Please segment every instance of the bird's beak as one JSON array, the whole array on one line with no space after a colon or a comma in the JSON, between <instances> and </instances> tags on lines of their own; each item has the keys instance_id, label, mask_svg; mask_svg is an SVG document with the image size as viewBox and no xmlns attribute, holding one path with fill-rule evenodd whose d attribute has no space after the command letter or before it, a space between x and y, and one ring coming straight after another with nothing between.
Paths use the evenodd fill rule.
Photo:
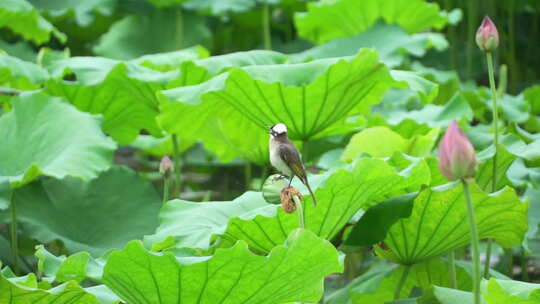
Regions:
<instances>
[{"instance_id":1,"label":"bird's beak","mask_svg":"<svg viewBox=\"0 0 540 304\"><path fill-rule=\"evenodd\" d=\"M272 132L272 126L266 126L266 127L268 130L267 134L271 134Z\"/></svg>"}]
</instances>

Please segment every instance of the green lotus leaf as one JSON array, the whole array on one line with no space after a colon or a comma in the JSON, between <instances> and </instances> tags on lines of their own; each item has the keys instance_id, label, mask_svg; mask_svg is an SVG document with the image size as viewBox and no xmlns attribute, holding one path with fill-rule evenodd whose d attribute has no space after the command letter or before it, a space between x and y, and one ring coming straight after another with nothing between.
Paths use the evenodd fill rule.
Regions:
<instances>
[{"instance_id":1,"label":"green lotus leaf","mask_svg":"<svg viewBox=\"0 0 540 304\"><path fill-rule=\"evenodd\" d=\"M239 155L260 163L267 163L267 153L268 137L265 127L283 121L289 128L289 136L296 140L306 140L336 133L336 128L343 133L343 124L349 114L366 111L370 106L379 101L389 84L394 83L385 66L378 61L376 53L371 50L363 49L357 57L346 59L323 59L307 63L284 65L264 65L233 69L197 86L183 87L160 92L161 110L158 120L163 129L170 133L176 133L183 137L200 139L209 150L215 153L223 160L230 160ZM178 119L181 116L193 119Z\"/></svg>"},{"instance_id":2,"label":"green lotus leaf","mask_svg":"<svg viewBox=\"0 0 540 304\"><path fill-rule=\"evenodd\" d=\"M418 123L426 124L431 128L448 126L452 120L456 120L460 121L463 120L470 121L473 117L473 113L471 108L466 101L460 94L456 94L444 105L438 105L428 104L420 110L407 111L401 110L396 110L384 115L388 123L392 125L398 124L404 120L409 119L416 121Z\"/></svg>"},{"instance_id":3,"label":"green lotus leaf","mask_svg":"<svg viewBox=\"0 0 540 304\"><path fill-rule=\"evenodd\" d=\"M519 139L516 135L512 134L508 134L502 138L501 142L506 148L509 152L525 160L530 161L538 161L540 158L540 138L528 144Z\"/></svg>"},{"instance_id":4,"label":"green lotus leaf","mask_svg":"<svg viewBox=\"0 0 540 304\"><path fill-rule=\"evenodd\" d=\"M172 136L168 136L160 138L157 138L150 135L144 135L140 134L137 138L130 146L143 152L157 157L161 157L165 155L173 155L174 151L173 146ZM178 148L180 153L184 152L193 146L195 142L194 140L190 141L184 139L178 141Z\"/></svg>"},{"instance_id":5,"label":"green lotus leaf","mask_svg":"<svg viewBox=\"0 0 540 304\"><path fill-rule=\"evenodd\" d=\"M384 241L389 250L384 250L380 247L376 247L376 252L383 257L400 264L409 265L427 260L468 244L470 240L470 231L467 219L467 210L462 185L458 183L453 183L434 188L427 188L421 191L415 200L411 216L405 219L401 219L391 227ZM471 193L479 235L480 238L493 238L500 246L509 247L521 243L528 228L527 219L527 212L528 204L520 201L513 189L506 187L502 190L489 196L475 184L471 184Z\"/></svg>"},{"instance_id":6,"label":"green lotus leaf","mask_svg":"<svg viewBox=\"0 0 540 304\"><path fill-rule=\"evenodd\" d=\"M55 18L59 18L73 16L78 25L82 27L87 27L91 25L95 18L95 14L110 16L114 12L116 1L114 0L94 0L76 1L54 0L29 0L35 8L41 11L45 11L47 15Z\"/></svg>"},{"instance_id":7,"label":"green lotus leaf","mask_svg":"<svg viewBox=\"0 0 540 304\"><path fill-rule=\"evenodd\" d=\"M160 224L154 235L145 237L145 241L149 246L151 243L154 250L160 250L170 247L188 247L206 250L210 247L212 235L217 234L222 234L225 230L229 219L234 216L239 216L252 210L258 208L263 207L268 205L265 201L260 192L247 192L232 201L224 202L207 202L199 203L180 200L172 200L166 203L160 211L159 220Z\"/></svg>"},{"instance_id":8,"label":"green lotus leaf","mask_svg":"<svg viewBox=\"0 0 540 304\"><path fill-rule=\"evenodd\" d=\"M352 282L352 286L348 287L352 304L361 303L386 303L391 301L394 296L394 292L404 270L405 266L398 267L381 273L366 280L362 280L358 279ZM416 264L411 266L409 274L401 290L401 298L407 298L414 287L419 287L426 291L433 285L447 287L451 286L448 263L441 259L432 259L422 263ZM456 275L458 284L457 289L468 291L472 288L472 280L470 274L463 268L458 266L456 269Z\"/></svg>"},{"instance_id":9,"label":"green lotus leaf","mask_svg":"<svg viewBox=\"0 0 540 304\"><path fill-rule=\"evenodd\" d=\"M531 113L536 115L540 115L540 85L535 85L525 90L523 93L525 99L530 105L532 111Z\"/></svg>"},{"instance_id":10,"label":"green lotus leaf","mask_svg":"<svg viewBox=\"0 0 540 304\"><path fill-rule=\"evenodd\" d=\"M367 153L375 157L390 157L396 152L402 152L412 156L428 156L433 148L439 135L439 128L431 129L426 135L417 135L409 139L405 138L385 126L368 128L361 131L353 136L343 152L342 157L342 161L351 161L363 153Z\"/></svg>"},{"instance_id":11,"label":"green lotus leaf","mask_svg":"<svg viewBox=\"0 0 540 304\"><path fill-rule=\"evenodd\" d=\"M35 254L38 259L38 268L41 274L41 278L42 282L54 283L71 282L75 281L79 283L88 278L96 282L102 281L103 270L106 260L105 258L94 259L86 252L82 251L69 256L56 256L46 250L43 245L37 246ZM90 287L84 288L85 291L94 295L101 304L119 304L120 298L104 285L95 285Z\"/></svg>"},{"instance_id":12,"label":"green lotus leaf","mask_svg":"<svg viewBox=\"0 0 540 304\"><path fill-rule=\"evenodd\" d=\"M88 181L68 177L61 180L49 179L30 184L25 187L15 191L13 199L17 207L18 220L23 224L23 229L27 234L43 243L47 243L56 239L62 240L66 248L72 252L84 250L95 256L99 256L114 248L121 248L127 241L140 238L144 235L152 233L157 226L157 218L161 200L151 184L143 180L130 170L122 167L114 167L95 178Z\"/></svg>"},{"instance_id":13,"label":"green lotus leaf","mask_svg":"<svg viewBox=\"0 0 540 304\"><path fill-rule=\"evenodd\" d=\"M20 35L25 39L34 41L37 44L41 44L50 40L52 34L63 43L66 39L66 36L60 32L51 24L39 14L37 10L26 0L4 0L0 2L0 28L7 26L14 32Z\"/></svg>"},{"instance_id":14,"label":"green lotus leaf","mask_svg":"<svg viewBox=\"0 0 540 304\"><path fill-rule=\"evenodd\" d=\"M438 33L421 33L408 35L400 26L390 25L376 24L363 32L354 36L346 38L338 38L307 50L290 56L291 62L300 62L309 60L334 57L353 56L362 48L367 47L375 49L385 64L390 67L398 66L402 64L409 54L418 57L422 57L428 49L433 48L437 50L443 50L447 48L448 44L444 36Z\"/></svg>"},{"instance_id":15,"label":"green lotus leaf","mask_svg":"<svg viewBox=\"0 0 540 304\"><path fill-rule=\"evenodd\" d=\"M157 254L146 251L140 242L132 241L124 249L111 253L105 266L103 278L104 283L128 303L280 303L297 301L310 302L318 302L323 293L323 278L329 274L342 271L337 251L332 244L318 237L310 231L298 229L292 232L285 243L276 247L266 256L259 256L250 252L246 243L240 242L230 248L217 250L213 256L178 259L170 253Z\"/></svg>"},{"instance_id":16,"label":"green lotus leaf","mask_svg":"<svg viewBox=\"0 0 540 304\"><path fill-rule=\"evenodd\" d=\"M168 71L178 69L182 63L187 61L205 58L209 56L209 52L204 48L200 46L196 46L188 48L171 52L146 55L140 57L132 60L131 61L137 64L153 69L160 71Z\"/></svg>"},{"instance_id":17,"label":"green lotus leaf","mask_svg":"<svg viewBox=\"0 0 540 304\"><path fill-rule=\"evenodd\" d=\"M93 49L95 54L106 57L126 60L136 58L143 55L175 51L196 45L207 45L211 37L211 33L202 17L194 13L183 11L179 8L171 8L167 9L157 9L143 15L130 15L118 21L111 26L108 32L101 36L99 43Z\"/></svg>"},{"instance_id":18,"label":"green lotus leaf","mask_svg":"<svg viewBox=\"0 0 540 304\"><path fill-rule=\"evenodd\" d=\"M256 6L258 2L267 2L273 5L281 0L223 0L219 1L205 0L186 0L182 7L192 10L203 11L209 11L213 15L224 15L228 13L238 13L245 12L251 10Z\"/></svg>"},{"instance_id":19,"label":"green lotus leaf","mask_svg":"<svg viewBox=\"0 0 540 304\"><path fill-rule=\"evenodd\" d=\"M380 203L368 209L354 225L343 244L349 246L369 246L383 241L388 231L395 222L402 218L406 218L410 216L412 209L414 200L418 194L418 192L414 192L395 197Z\"/></svg>"},{"instance_id":20,"label":"green lotus leaf","mask_svg":"<svg viewBox=\"0 0 540 304\"><path fill-rule=\"evenodd\" d=\"M487 304L502 304L506 303L525 304L532 304L540 302L540 284L529 283L511 280L498 280L494 278L491 278L484 287L483 293L484 293L483 297L486 303Z\"/></svg>"},{"instance_id":21,"label":"green lotus leaf","mask_svg":"<svg viewBox=\"0 0 540 304\"><path fill-rule=\"evenodd\" d=\"M477 168L477 172L475 178L477 183L480 188L489 193L492 192L493 182L493 158L495 150L493 145L478 154L478 159L482 162ZM497 170L495 192L505 186L512 186L507 176L509 168L511 167L516 158L513 154L509 153L504 145L499 145L497 151Z\"/></svg>"},{"instance_id":22,"label":"green lotus leaf","mask_svg":"<svg viewBox=\"0 0 540 304\"><path fill-rule=\"evenodd\" d=\"M421 184L429 184L429 174L427 165L421 161L414 163L400 172L382 160L364 158L359 160L352 170L341 169L329 176L324 185L315 190L318 204L314 208L311 198L308 196L304 204L304 220L306 229L313 231L319 236L329 240L336 236L347 222L361 209L366 209L389 198L403 193L411 188L418 188ZM279 205L269 205L240 216L231 218L223 235L223 247L237 240L242 240L248 243L250 248L262 252L269 252L274 246L283 242L289 232L298 227L298 215L286 213Z\"/></svg>"},{"instance_id":23,"label":"green lotus leaf","mask_svg":"<svg viewBox=\"0 0 540 304\"><path fill-rule=\"evenodd\" d=\"M120 143L125 144L135 140L140 130L145 130L155 136L162 136L161 131L154 120L158 112L158 102L153 92L166 88L168 83L179 77L178 71L162 72L155 71L132 63L126 63L99 57L75 57L59 61L49 68L54 79L47 83L46 92L51 95L64 97L81 111L97 114L102 114L104 118L103 130ZM76 81L63 80L64 75L70 75L75 74Z\"/></svg>"},{"instance_id":24,"label":"green lotus leaf","mask_svg":"<svg viewBox=\"0 0 540 304\"><path fill-rule=\"evenodd\" d=\"M29 90L36 89L47 80L49 76L46 70L35 64L30 62L24 61L18 58L6 55L0 55L0 85L18 89Z\"/></svg>"},{"instance_id":25,"label":"green lotus leaf","mask_svg":"<svg viewBox=\"0 0 540 304\"><path fill-rule=\"evenodd\" d=\"M419 0L404 1L400 0L389 0L384 2L373 0L358 1L354 0L341 0L337 1L323 1L307 4L308 11L304 13L296 13L295 18L296 27L300 36L318 44L337 38L354 36L370 28L377 20L382 19L389 24L397 24L410 33L420 32L432 28L440 29L445 26L448 20L444 13L440 12L437 4Z\"/></svg>"},{"instance_id":26,"label":"green lotus leaf","mask_svg":"<svg viewBox=\"0 0 540 304\"><path fill-rule=\"evenodd\" d=\"M96 304L100 304L94 295L88 293L75 282L71 281L57 286L49 290L39 289L35 274L31 273L23 277L7 277L2 273L0 273L0 303L22 303L45 304L53 303L64 304L75 304L79 303Z\"/></svg>"},{"instance_id":27,"label":"green lotus leaf","mask_svg":"<svg viewBox=\"0 0 540 304\"><path fill-rule=\"evenodd\" d=\"M0 136L4 144L0 145L0 184L8 181L13 189L28 183L40 175L44 175L62 178L69 175L88 179L96 176L100 172L110 167L115 148L115 144L100 131L100 120L96 117L78 111L70 105L59 100L42 94L26 94L12 99L13 110L3 115L0 119Z\"/></svg>"}]
</instances>

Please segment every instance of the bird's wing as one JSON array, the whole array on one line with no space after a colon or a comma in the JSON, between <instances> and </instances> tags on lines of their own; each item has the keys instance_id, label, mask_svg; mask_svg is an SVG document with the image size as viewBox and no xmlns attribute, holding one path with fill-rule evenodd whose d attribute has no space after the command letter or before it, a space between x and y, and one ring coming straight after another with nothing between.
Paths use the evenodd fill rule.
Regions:
<instances>
[{"instance_id":1,"label":"bird's wing","mask_svg":"<svg viewBox=\"0 0 540 304\"><path fill-rule=\"evenodd\" d=\"M279 154L281 158L287 165L295 175L299 177L303 181L306 176L304 167L302 161L298 152L295 147L291 144L292 145L284 145L286 144L280 146L279 150Z\"/></svg>"}]
</instances>

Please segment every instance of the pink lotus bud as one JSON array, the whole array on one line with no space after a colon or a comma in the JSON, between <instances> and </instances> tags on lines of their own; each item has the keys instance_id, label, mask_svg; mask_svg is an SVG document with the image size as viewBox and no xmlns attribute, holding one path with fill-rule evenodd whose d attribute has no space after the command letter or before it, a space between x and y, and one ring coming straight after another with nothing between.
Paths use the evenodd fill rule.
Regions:
<instances>
[{"instance_id":1,"label":"pink lotus bud","mask_svg":"<svg viewBox=\"0 0 540 304\"><path fill-rule=\"evenodd\" d=\"M478 46L482 51L489 52L494 50L498 47L499 43L499 35L496 26L488 16L485 16L480 26L477 31L476 36L476 42Z\"/></svg>"},{"instance_id":2,"label":"pink lotus bud","mask_svg":"<svg viewBox=\"0 0 540 304\"><path fill-rule=\"evenodd\" d=\"M458 126L454 120L448 128L444 136L439 145L439 168L442 174L450 180L469 178L474 177L475 173L476 159L475 151L472 145L466 136Z\"/></svg>"},{"instance_id":3,"label":"pink lotus bud","mask_svg":"<svg viewBox=\"0 0 540 304\"><path fill-rule=\"evenodd\" d=\"M161 159L161 160L159 168L159 171L163 176L168 177L174 172L174 167L172 162L170 158L166 155Z\"/></svg>"}]
</instances>

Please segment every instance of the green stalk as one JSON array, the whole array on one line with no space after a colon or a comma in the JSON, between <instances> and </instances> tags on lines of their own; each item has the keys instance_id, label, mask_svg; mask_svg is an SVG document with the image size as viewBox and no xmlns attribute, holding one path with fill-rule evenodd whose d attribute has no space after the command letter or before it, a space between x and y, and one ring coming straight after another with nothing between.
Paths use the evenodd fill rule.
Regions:
<instances>
[{"instance_id":1,"label":"green stalk","mask_svg":"<svg viewBox=\"0 0 540 304\"><path fill-rule=\"evenodd\" d=\"M492 248L492 239L488 239L487 241L486 252L486 258L484 268L483 276L485 279L489 279L490 275L490 260Z\"/></svg>"},{"instance_id":2,"label":"green stalk","mask_svg":"<svg viewBox=\"0 0 540 304\"><path fill-rule=\"evenodd\" d=\"M293 195L293 199L295 203L298 214L299 222L299 227L304 228L304 219L302 205L300 200L297 195Z\"/></svg>"},{"instance_id":3,"label":"green stalk","mask_svg":"<svg viewBox=\"0 0 540 304\"><path fill-rule=\"evenodd\" d=\"M179 149L178 140L176 134L172 134L173 152L173 160L174 166L175 182L173 190L173 196L174 198L178 198L180 196L182 184L181 179L181 162Z\"/></svg>"},{"instance_id":4,"label":"green stalk","mask_svg":"<svg viewBox=\"0 0 540 304\"><path fill-rule=\"evenodd\" d=\"M411 266L409 265L404 265L404 269L401 276L397 286L396 287L394 294L394 300L398 300L400 297L401 291L410 271Z\"/></svg>"},{"instance_id":5,"label":"green stalk","mask_svg":"<svg viewBox=\"0 0 540 304\"><path fill-rule=\"evenodd\" d=\"M467 56L466 60L467 64L466 66L467 70L467 77L471 77L472 73L473 57L473 48L475 44L475 20L477 15L476 12L476 1L468 1L467 28Z\"/></svg>"},{"instance_id":6,"label":"green stalk","mask_svg":"<svg viewBox=\"0 0 540 304\"><path fill-rule=\"evenodd\" d=\"M462 183L464 191L464 194L467 206L469 223L470 227L471 239L472 263L473 265L473 284L474 304L481 304L480 291L480 285L481 277L479 247L479 242L477 229L474 211L474 207L472 202L469 185L463 178Z\"/></svg>"},{"instance_id":7,"label":"green stalk","mask_svg":"<svg viewBox=\"0 0 540 304\"><path fill-rule=\"evenodd\" d=\"M17 216L14 195L14 190L12 190L10 196L11 221L10 225L11 243L11 252L13 261L14 273L19 275L18 254L18 246L17 223Z\"/></svg>"},{"instance_id":8,"label":"green stalk","mask_svg":"<svg viewBox=\"0 0 540 304\"><path fill-rule=\"evenodd\" d=\"M267 1L264 1L262 9L262 17L263 35L264 47L267 51L272 49L271 42L270 19L270 9Z\"/></svg>"},{"instance_id":9,"label":"green stalk","mask_svg":"<svg viewBox=\"0 0 540 304\"><path fill-rule=\"evenodd\" d=\"M493 157L492 178L492 186L491 188L492 192L496 192L497 178L497 159L498 137L498 114L497 95L494 74L494 67L492 53L490 52L486 52L487 65L488 67L489 80L492 98L494 138L495 153ZM489 277L489 272L491 253L492 240L488 239L487 245L486 262L485 260L484 276L487 280Z\"/></svg>"},{"instance_id":10,"label":"green stalk","mask_svg":"<svg viewBox=\"0 0 540 304\"><path fill-rule=\"evenodd\" d=\"M249 161L245 164L244 169L245 183L246 187L246 191L249 190L252 182L252 165Z\"/></svg>"},{"instance_id":11,"label":"green stalk","mask_svg":"<svg viewBox=\"0 0 540 304\"><path fill-rule=\"evenodd\" d=\"M165 204L169 199L169 182L170 178L167 176L166 175L163 179L163 199L162 203Z\"/></svg>"},{"instance_id":12,"label":"green stalk","mask_svg":"<svg viewBox=\"0 0 540 304\"><path fill-rule=\"evenodd\" d=\"M513 277L513 272L514 260L512 248L507 248L503 250L507 258L508 263L506 271L506 275L511 278Z\"/></svg>"},{"instance_id":13,"label":"green stalk","mask_svg":"<svg viewBox=\"0 0 540 304\"><path fill-rule=\"evenodd\" d=\"M449 259L449 266L450 270L449 270L451 286L453 289L457 289L457 280L455 266L455 252L453 251L452 250L449 254L448 261Z\"/></svg>"},{"instance_id":14,"label":"green stalk","mask_svg":"<svg viewBox=\"0 0 540 304\"><path fill-rule=\"evenodd\" d=\"M528 282L529 281L529 277L527 268L528 264L526 253L524 248L522 246L521 257L521 277L522 281Z\"/></svg>"}]
</instances>

